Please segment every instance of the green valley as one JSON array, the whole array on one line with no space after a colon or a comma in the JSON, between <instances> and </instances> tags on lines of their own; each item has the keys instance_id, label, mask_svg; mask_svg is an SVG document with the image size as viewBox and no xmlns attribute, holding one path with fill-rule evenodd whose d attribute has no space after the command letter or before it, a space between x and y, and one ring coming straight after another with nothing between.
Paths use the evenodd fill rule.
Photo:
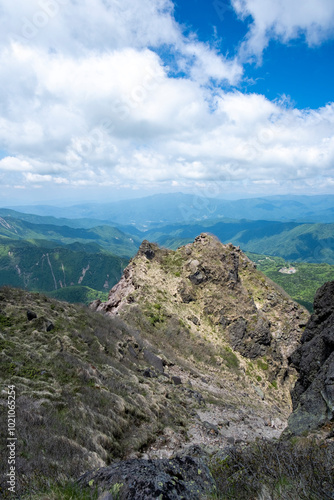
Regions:
<instances>
[{"instance_id":1,"label":"green valley","mask_svg":"<svg viewBox=\"0 0 334 500\"><path fill-rule=\"evenodd\" d=\"M83 245L77 243L67 246L59 246L53 242L43 241L36 242L20 240L12 240L1 237L0 242L0 285L9 285L33 291L54 292L54 297L71 302L83 302L87 303L98 298L102 298L101 292L106 293L118 282L127 263L128 259L112 255L95 244Z\"/></svg>"},{"instance_id":2,"label":"green valley","mask_svg":"<svg viewBox=\"0 0 334 500\"><path fill-rule=\"evenodd\" d=\"M334 266L323 262L319 264L303 262L288 262L279 257L260 255L248 252L247 255L256 264L258 269L263 272L266 276L279 285L295 300L312 312L313 310L313 302L315 294L318 288L328 281L334 280Z\"/></svg>"}]
</instances>

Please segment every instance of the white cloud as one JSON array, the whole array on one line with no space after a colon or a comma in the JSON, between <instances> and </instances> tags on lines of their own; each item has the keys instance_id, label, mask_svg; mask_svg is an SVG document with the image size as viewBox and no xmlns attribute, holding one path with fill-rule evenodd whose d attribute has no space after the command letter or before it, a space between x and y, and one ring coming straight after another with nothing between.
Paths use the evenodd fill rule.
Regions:
<instances>
[{"instance_id":1,"label":"white cloud","mask_svg":"<svg viewBox=\"0 0 334 500\"><path fill-rule=\"evenodd\" d=\"M232 188L235 183L250 190L287 183L306 186L313 179L331 179L334 175L334 105L308 112L286 107L283 103L273 103L263 96L222 89L217 83L224 82L237 83L241 77L243 68L234 60L227 60L207 45L184 37L172 14L173 4L168 0L82 1L80 5L64 0L48 0L58 3L46 26L40 27L30 39L23 37L22 18L33 22L42 6L41 2L17 0L17 4L4 0L1 5L4 28L0 33L0 148L8 152L8 156L0 161L1 185L26 186L32 189L55 185L58 189L130 186L134 189L175 186L182 190L199 184L211 194L215 192L211 185L221 183ZM275 21L279 11L277 5L267 20L256 9L260 1L239 1L239 13L254 12L254 25L261 26L265 37L269 36L267 27L274 25L277 37L282 30ZM186 71L184 78L171 77L163 61L151 47L169 51ZM295 33L292 28L282 33L282 39ZM287 16L280 22L288 26Z\"/></svg>"},{"instance_id":2,"label":"white cloud","mask_svg":"<svg viewBox=\"0 0 334 500\"><path fill-rule=\"evenodd\" d=\"M240 54L245 58L255 55L260 59L263 51L267 46L271 39L277 39L284 43L304 35L308 46L314 46L320 44L325 40L334 37L334 2L329 0L232 0L232 4L237 14L243 19L251 16L253 20L246 41L242 44Z\"/></svg>"},{"instance_id":3,"label":"white cloud","mask_svg":"<svg viewBox=\"0 0 334 500\"><path fill-rule=\"evenodd\" d=\"M6 157L0 160L0 171L21 172L29 171L31 168L31 166L28 161L17 159L19 158L11 157Z\"/></svg>"},{"instance_id":4,"label":"white cloud","mask_svg":"<svg viewBox=\"0 0 334 500\"><path fill-rule=\"evenodd\" d=\"M61 53L69 53L79 55L88 50L102 51L123 48L129 46L143 47L152 46L158 46L164 43L175 43L181 36L180 30L172 15L173 3L169 0L143 0L139 1L127 0L81 0L80 4L67 0L18 0L14 3L10 0L3 0L1 5L3 25L7 28L1 31L0 40L7 45L9 40L17 40L31 45L50 48Z\"/></svg>"},{"instance_id":5,"label":"white cloud","mask_svg":"<svg viewBox=\"0 0 334 500\"><path fill-rule=\"evenodd\" d=\"M1 8L1 16L3 28L0 32L0 44L6 47L13 41L51 53L63 54L86 59L88 52L97 55L130 48L138 50L145 50L149 47L156 49L162 47L166 51L178 52L189 66L191 73L193 64L202 70L202 81L212 78L219 80L225 80L233 84L239 79L242 73L242 67L235 61L228 60L214 50L194 40L194 35L188 40L183 35L182 30L173 17L174 3L170 0L81 0L80 4L67 0L16 0L14 4L11 0L3 0Z\"/></svg>"},{"instance_id":6,"label":"white cloud","mask_svg":"<svg viewBox=\"0 0 334 500\"><path fill-rule=\"evenodd\" d=\"M191 60L191 65L190 74L195 81L202 82L206 82L208 78L212 78L213 80L224 81L224 80L228 81L232 84L236 84L240 81L243 70L239 63L235 60L228 61L224 59L205 44L196 42L198 43L188 43L183 45L183 53L191 57L194 61Z\"/></svg>"}]
</instances>

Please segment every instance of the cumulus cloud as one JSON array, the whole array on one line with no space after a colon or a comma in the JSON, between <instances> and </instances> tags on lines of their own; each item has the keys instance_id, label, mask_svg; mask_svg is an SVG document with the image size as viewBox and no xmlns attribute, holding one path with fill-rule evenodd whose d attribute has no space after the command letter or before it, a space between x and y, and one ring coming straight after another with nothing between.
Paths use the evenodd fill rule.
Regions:
<instances>
[{"instance_id":1,"label":"cumulus cloud","mask_svg":"<svg viewBox=\"0 0 334 500\"><path fill-rule=\"evenodd\" d=\"M182 190L194 186L211 194L217 193L212 186L237 184L246 190L257 189L261 192L263 186L304 185L316 178L319 186L326 179L331 179L334 160L334 104L315 111L296 110L282 102L272 102L260 95L242 93L230 88L242 78L242 68L236 60L224 57L213 48L196 40L194 36L187 39L173 17L173 3L169 0L84 0L78 4L69 0L39 0L11 2L4 0L1 6L1 17L4 29L0 30L0 149L9 152L0 162L0 177L3 186L38 188L55 185L60 189L99 187L125 187L136 189L174 186ZM295 34L292 21L290 30L278 27L289 24L287 15L279 26L275 20L279 14L278 8L265 20L256 9L261 1L240 1L233 4L241 15L252 15L256 26L261 26L265 38L273 27L285 39ZM175 64L183 68L183 77L177 77L164 62L162 51L168 51L168 60L173 55Z\"/></svg>"},{"instance_id":2,"label":"cumulus cloud","mask_svg":"<svg viewBox=\"0 0 334 500\"><path fill-rule=\"evenodd\" d=\"M143 0L139 1L125 0L82 0L79 4L70 0L18 0L14 3L9 0L3 0L1 7L2 23L6 29L1 31L0 41L5 44L12 40L17 40L21 42L40 47L47 47L61 53L82 54L87 50L103 51L133 46L140 48L151 46L159 46L164 43L176 43L181 37L181 32L172 15L174 6L171 0Z\"/></svg>"},{"instance_id":3,"label":"cumulus cloud","mask_svg":"<svg viewBox=\"0 0 334 500\"><path fill-rule=\"evenodd\" d=\"M237 14L243 19L251 15L252 21L246 41L242 44L240 52L245 59L254 56L260 59L263 51L267 46L271 39L277 39L284 43L304 35L306 41L309 46L313 46L321 44L324 40L334 37L334 3L330 0L279 0L232 0L233 7Z\"/></svg>"},{"instance_id":4,"label":"cumulus cloud","mask_svg":"<svg viewBox=\"0 0 334 500\"><path fill-rule=\"evenodd\" d=\"M3 0L1 8L1 19L3 28L0 33L0 44L7 47L12 41L52 53L68 55L85 58L89 52L95 55L130 48L143 50L150 46L153 50L163 47L165 51L178 52L182 56L180 60L184 65L184 58L191 71L192 63L197 64L202 70L202 79L216 78L234 84L242 73L242 67L235 61L230 61L213 49L195 41L194 35L188 39L183 36L182 30L173 17L174 3L170 0L83 0L79 3L66 0L16 0L15 4L10 0ZM211 59L211 62L204 63L204 59ZM213 68L213 60L217 68Z\"/></svg>"}]
</instances>

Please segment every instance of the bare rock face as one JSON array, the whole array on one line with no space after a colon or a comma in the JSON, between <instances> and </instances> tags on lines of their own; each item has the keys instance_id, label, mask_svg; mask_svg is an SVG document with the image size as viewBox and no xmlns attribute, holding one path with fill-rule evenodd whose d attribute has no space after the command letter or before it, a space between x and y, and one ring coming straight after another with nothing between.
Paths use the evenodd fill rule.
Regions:
<instances>
[{"instance_id":1,"label":"bare rock face","mask_svg":"<svg viewBox=\"0 0 334 500\"><path fill-rule=\"evenodd\" d=\"M314 313L311 317L306 327L301 340L302 345L291 355L290 361L299 373L299 377L292 391L292 399L294 411L289 420L289 428L291 432L297 435L307 431L316 429L334 419L334 282L328 282L318 289L314 302Z\"/></svg>"},{"instance_id":2,"label":"bare rock face","mask_svg":"<svg viewBox=\"0 0 334 500\"><path fill-rule=\"evenodd\" d=\"M246 359L261 363L262 370L267 373L256 376L258 380L265 378L276 387L277 383L288 394L294 379L294 371L288 364L287 358L299 345L301 334L309 316L305 309L292 301L283 290L257 271L255 265L240 249L230 244L224 245L214 236L204 233L196 238L194 242L175 251L163 249L144 240L136 256L125 270L122 279L111 291L107 302L96 305L96 309L112 316L120 315L127 321L137 323L138 329L142 328L138 318L143 315L156 329L167 337L181 324L186 328L194 343L208 342L213 346L226 349L230 348L241 356L239 360Z\"/></svg>"}]
</instances>

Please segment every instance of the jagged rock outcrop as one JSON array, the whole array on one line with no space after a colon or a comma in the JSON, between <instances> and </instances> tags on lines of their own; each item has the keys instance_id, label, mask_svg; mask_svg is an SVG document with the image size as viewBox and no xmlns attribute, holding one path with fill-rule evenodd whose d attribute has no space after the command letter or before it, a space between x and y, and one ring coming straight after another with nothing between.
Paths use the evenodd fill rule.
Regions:
<instances>
[{"instance_id":1,"label":"jagged rock outcrop","mask_svg":"<svg viewBox=\"0 0 334 500\"><path fill-rule=\"evenodd\" d=\"M163 249L145 240L142 244L137 255L125 270L122 279L111 291L107 302L95 304L95 308L112 316L120 314L128 320L139 309L160 329L181 319L190 333L197 338L215 339L216 344L224 342L229 344L232 349L248 359L253 360L264 358L263 365L270 375L272 382L277 379L282 383L287 382L292 373L286 358L298 347L303 325L304 327L309 316L303 308L292 301L285 292L257 271L255 265L240 249L230 244L224 245L214 236L203 233L195 239L194 243L181 247L176 251Z\"/></svg>"},{"instance_id":2,"label":"jagged rock outcrop","mask_svg":"<svg viewBox=\"0 0 334 500\"><path fill-rule=\"evenodd\" d=\"M306 327L301 339L302 345L291 355L290 360L291 365L296 368L299 373L299 377L292 391L292 399L294 411L289 419L289 428L291 432L298 435L310 430L314 430L334 419L334 282L327 282L317 292L314 302L314 311Z\"/></svg>"},{"instance_id":3,"label":"jagged rock outcrop","mask_svg":"<svg viewBox=\"0 0 334 500\"><path fill-rule=\"evenodd\" d=\"M77 482L84 487L98 488L100 498L106 500L117 498L121 500L155 500L159 499L170 500L179 500L183 498L189 500L198 500L211 493L215 485L213 478L206 464L199 458L187 456L172 459L152 460L130 460L116 463L109 467L86 473Z\"/></svg>"}]
</instances>

